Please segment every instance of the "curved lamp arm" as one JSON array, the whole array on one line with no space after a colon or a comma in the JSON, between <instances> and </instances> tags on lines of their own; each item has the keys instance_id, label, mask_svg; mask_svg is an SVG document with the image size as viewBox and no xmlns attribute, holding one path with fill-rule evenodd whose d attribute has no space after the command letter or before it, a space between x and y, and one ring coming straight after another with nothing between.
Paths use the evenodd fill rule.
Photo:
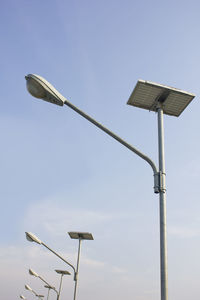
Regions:
<instances>
[{"instance_id":1,"label":"curved lamp arm","mask_svg":"<svg viewBox=\"0 0 200 300\"><path fill-rule=\"evenodd\" d=\"M131 151L146 161L151 167L153 171L154 175L154 191L155 193L159 193L159 174L155 165L153 161L147 156L141 152L136 148L131 145L114 133L91 117L84 112L82 111L67 100L65 98L64 103L66 105L75 111L83 117L92 123L110 136L116 140Z\"/></svg>"},{"instance_id":2,"label":"curved lamp arm","mask_svg":"<svg viewBox=\"0 0 200 300\"><path fill-rule=\"evenodd\" d=\"M38 278L42 280L42 281L48 285L48 287L55 291L57 294L58 296L58 292L55 287L52 286L45 280L39 275Z\"/></svg>"},{"instance_id":3,"label":"curved lamp arm","mask_svg":"<svg viewBox=\"0 0 200 300\"><path fill-rule=\"evenodd\" d=\"M38 295L30 286L26 285L25 284L25 289L26 289L32 292L35 296L40 298L44 296L42 295Z\"/></svg>"},{"instance_id":4,"label":"curved lamp arm","mask_svg":"<svg viewBox=\"0 0 200 300\"><path fill-rule=\"evenodd\" d=\"M70 263L67 261L53 250L47 246L47 245L42 242L42 245L45 247L58 257L62 260L72 268L74 272L75 275L76 272L75 267Z\"/></svg>"},{"instance_id":5,"label":"curved lamp arm","mask_svg":"<svg viewBox=\"0 0 200 300\"><path fill-rule=\"evenodd\" d=\"M42 245L58 257L72 268L74 272L74 278L76 273L75 267L72 264L67 261L61 256L57 253L44 243L37 237L33 234L30 232L25 232L27 240L33 242L35 242L41 245Z\"/></svg>"},{"instance_id":6,"label":"curved lamp arm","mask_svg":"<svg viewBox=\"0 0 200 300\"><path fill-rule=\"evenodd\" d=\"M34 271L31 269L29 269L29 274L33 276L37 277L45 283L46 283L46 284L49 288L53 290L58 294L58 292L55 287L54 287L47 282L44 278L39 275Z\"/></svg>"},{"instance_id":7,"label":"curved lamp arm","mask_svg":"<svg viewBox=\"0 0 200 300\"><path fill-rule=\"evenodd\" d=\"M28 74L25 78L27 82L27 88L30 94L35 97L60 106L66 105L75 111L83 117L92 123L106 133L123 145L130 150L143 159L150 165L153 170L154 176L154 192L159 194L160 190L160 175L153 161L147 156L115 134L91 117L72 104L62 95L46 80L42 77L34 74Z\"/></svg>"}]
</instances>

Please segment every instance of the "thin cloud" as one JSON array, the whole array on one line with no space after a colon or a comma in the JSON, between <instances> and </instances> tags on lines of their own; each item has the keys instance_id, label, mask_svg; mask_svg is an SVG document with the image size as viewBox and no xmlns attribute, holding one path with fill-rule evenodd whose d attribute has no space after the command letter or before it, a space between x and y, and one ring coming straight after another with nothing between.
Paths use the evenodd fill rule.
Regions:
<instances>
[{"instance_id":1,"label":"thin cloud","mask_svg":"<svg viewBox=\"0 0 200 300\"><path fill-rule=\"evenodd\" d=\"M124 269L119 267L114 266L112 269L112 272L116 274L123 274L123 275L128 272Z\"/></svg>"},{"instance_id":2,"label":"thin cloud","mask_svg":"<svg viewBox=\"0 0 200 300\"><path fill-rule=\"evenodd\" d=\"M177 227L173 226L175 227L170 227L169 230L168 229L170 235L175 236L181 238L190 238L199 237L200 235L200 230L196 228L187 228L181 227L175 226Z\"/></svg>"},{"instance_id":3,"label":"thin cloud","mask_svg":"<svg viewBox=\"0 0 200 300\"><path fill-rule=\"evenodd\" d=\"M80 210L69 209L67 205L61 204L58 208L57 204L51 203L56 201L49 200L45 200L42 202L30 206L28 210L24 219L24 225L27 224L31 230L35 230L39 229L48 233L52 235L57 236L63 234L63 230L73 230L88 231L92 228L97 228L102 225L116 220L126 218L122 213L122 215L116 214L114 215L110 213L100 212L89 210L80 209Z\"/></svg>"}]
</instances>

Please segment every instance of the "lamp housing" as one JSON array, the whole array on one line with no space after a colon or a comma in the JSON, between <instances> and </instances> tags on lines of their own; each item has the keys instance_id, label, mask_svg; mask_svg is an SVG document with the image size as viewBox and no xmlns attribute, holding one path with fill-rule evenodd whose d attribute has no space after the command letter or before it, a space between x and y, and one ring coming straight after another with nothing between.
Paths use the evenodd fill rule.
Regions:
<instances>
[{"instance_id":1,"label":"lamp housing","mask_svg":"<svg viewBox=\"0 0 200 300\"><path fill-rule=\"evenodd\" d=\"M40 76L35 74L27 74L29 75L25 76L27 89L32 96L57 105L62 106L64 105L64 101L66 100L47 80Z\"/></svg>"},{"instance_id":2,"label":"lamp housing","mask_svg":"<svg viewBox=\"0 0 200 300\"><path fill-rule=\"evenodd\" d=\"M34 233L29 232L25 232L26 236L26 239L31 242L35 242L39 244L42 244L42 241L33 234Z\"/></svg>"}]
</instances>

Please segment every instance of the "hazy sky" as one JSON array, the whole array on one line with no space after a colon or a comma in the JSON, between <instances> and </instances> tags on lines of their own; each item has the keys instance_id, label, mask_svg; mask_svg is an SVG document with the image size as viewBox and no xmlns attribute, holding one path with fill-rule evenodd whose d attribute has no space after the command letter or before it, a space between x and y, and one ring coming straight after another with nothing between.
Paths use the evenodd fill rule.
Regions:
<instances>
[{"instance_id":1,"label":"hazy sky","mask_svg":"<svg viewBox=\"0 0 200 300\"><path fill-rule=\"evenodd\" d=\"M1 219L0 266L1 297L5 300L18 299L21 293L29 300L35 299L34 295L24 289L24 284L28 284L37 292L46 296L47 292L40 280L29 275L27 271L30 267L58 289L59 277L53 270L60 268L72 271L69 267L43 247L26 241L24 232L29 230L75 265L78 243L69 238L67 232L75 230L93 232L94 241L83 242L77 300L119 300L123 299L160 300L159 245L159 196L153 193L153 174L146 162L132 153L67 107L59 107L34 98L26 90L24 75L31 73L41 75L54 85L65 97L150 157L157 165L157 114L125 105L138 79L148 80L175 87L196 94L196 97L179 118L165 116L165 134L167 201L168 261L169 271L169 300L199 299L200 257L200 203L199 199L200 149L199 131L200 93L200 5L199 1L173 0L164 1L104 0L73 0L39 0L8 0L1 3L0 18L1 48L1 102L0 119L1 141L0 153L1 165L0 179ZM73 276L63 278L63 289L60 300L73 299ZM56 299L52 291L49 300Z\"/></svg>"}]
</instances>

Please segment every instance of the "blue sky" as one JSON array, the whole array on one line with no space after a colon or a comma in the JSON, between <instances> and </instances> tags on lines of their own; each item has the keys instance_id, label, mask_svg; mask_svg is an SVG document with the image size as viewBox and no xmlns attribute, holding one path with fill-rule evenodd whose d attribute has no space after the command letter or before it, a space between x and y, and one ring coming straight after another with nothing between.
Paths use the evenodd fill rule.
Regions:
<instances>
[{"instance_id":1,"label":"blue sky","mask_svg":"<svg viewBox=\"0 0 200 300\"><path fill-rule=\"evenodd\" d=\"M200 26L199 13L200 5L198 1L110 1L67 1L14 1L8 0L1 4L1 77L1 108L0 113L1 145L0 149L1 165L0 179L1 183L1 207L0 278L2 285L1 294L4 299L18 298L21 293L29 299L35 299L33 295L24 290L24 284L28 284L40 293L46 293L40 281L29 276L27 271L30 267L58 287L58 277L53 269L68 267L43 248L27 242L23 233L30 230L55 250L75 264L76 259L77 243L67 236L67 232L76 230L92 232L95 240L83 243L81 260L78 299L83 300L93 298L106 300L112 298L118 300L122 298L144 300L159 299L159 235L158 196L153 193L153 178L151 169L146 163L66 107L60 107L35 99L29 95L26 89L24 76L29 73L41 75L54 85L67 99L92 116L157 162L157 125L156 114L125 105L138 79L148 80L175 87L196 94L196 97L179 118L165 116L165 135L167 199L168 260L169 268L169 300L199 298L199 252L200 248L199 183L200 159L199 124ZM73 297L73 279L64 278L62 299ZM56 298L52 293L50 300Z\"/></svg>"}]
</instances>

